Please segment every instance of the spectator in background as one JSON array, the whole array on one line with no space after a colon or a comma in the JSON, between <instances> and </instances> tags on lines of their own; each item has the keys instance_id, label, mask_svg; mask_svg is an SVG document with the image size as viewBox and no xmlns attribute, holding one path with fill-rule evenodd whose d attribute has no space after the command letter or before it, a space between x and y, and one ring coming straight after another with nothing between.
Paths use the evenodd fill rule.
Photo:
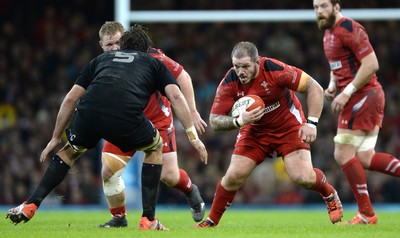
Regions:
<instances>
[{"instance_id":1,"label":"spectator in background","mask_svg":"<svg viewBox=\"0 0 400 238\"><path fill-rule=\"evenodd\" d=\"M375 147L384 116L385 98L384 92L375 72L379 69L378 61L365 29L361 24L341 14L341 0L314 0L313 4L319 29L325 32L323 40L324 51L331 69L329 86L325 91L325 97L332 102L331 106L333 111L339 115L336 136L334 137L335 147L334 157L343 170L358 205L358 214L345 224L353 225L362 224L378 224L378 219L373 208L368 191L366 175L364 169L375 171L399 177L400 173L400 161L391 154L375 152Z\"/></svg>"}]
</instances>

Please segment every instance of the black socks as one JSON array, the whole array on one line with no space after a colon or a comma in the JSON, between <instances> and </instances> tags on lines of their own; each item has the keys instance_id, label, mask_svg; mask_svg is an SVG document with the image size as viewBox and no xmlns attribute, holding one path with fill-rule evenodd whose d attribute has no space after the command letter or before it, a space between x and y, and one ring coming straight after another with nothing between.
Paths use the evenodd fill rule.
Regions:
<instances>
[{"instance_id":1,"label":"black socks","mask_svg":"<svg viewBox=\"0 0 400 238\"><path fill-rule=\"evenodd\" d=\"M141 176L142 182L142 202L143 210L142 217L147 217L150 221L154 220L157 200L158 194L158 190L161 173L162 165L154 164L149 164L143 163Z\"/></svg>"},{"instance_id":2,"label":"black socks","mask_svg":"<svg viewBox=\"0 0 400 238\"><path fill-rule=\"evenodd\" d=\"M50 192L57 186L61 183L66 176L70 168L70 166L66 164L61 159L57 154L51 160L47 169L35 191L29 198L26 202L27 204L32 203L39 207L41 203Z\"/></svg>"}]
</instances>

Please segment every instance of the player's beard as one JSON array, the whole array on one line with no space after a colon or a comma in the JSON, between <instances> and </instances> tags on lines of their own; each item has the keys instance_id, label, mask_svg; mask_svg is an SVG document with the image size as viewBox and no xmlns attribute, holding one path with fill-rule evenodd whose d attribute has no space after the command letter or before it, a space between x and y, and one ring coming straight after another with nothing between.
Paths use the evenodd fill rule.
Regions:
<instances>
[{"instance_id":1,"label":"player's beard","mask_svg":"<svg viewBox=\"0 0 400 238\"><path fill-rule=\"evenodd\" d=\"M239 74L238 76L241 83L245 85L249 83L258 76L258 69L259 65L257 64L256 63L253 67L252 73L251 71L250 74L247 74L246 81L241 80L243 79Z\"/></svg>"},{"instance_id":2,"label":"player's beard","mask_svg":"<svg viewBox=\"0 0 400 238\"><path fill-rule=\"evenodd\" d=\"M336 19L336 17L332 8L332 13L327 16L329 17L325 18L318 18L317 21L319 29L324 30L328 29L332 29L335 23Z\"/></svg>"}]
</instances>

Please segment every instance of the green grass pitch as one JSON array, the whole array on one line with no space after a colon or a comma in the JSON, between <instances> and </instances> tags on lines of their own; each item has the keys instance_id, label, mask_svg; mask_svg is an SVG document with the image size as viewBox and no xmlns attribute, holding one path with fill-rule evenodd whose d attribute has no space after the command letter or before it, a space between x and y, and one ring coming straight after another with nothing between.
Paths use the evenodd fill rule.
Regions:
<instances>
[{"instance_id":1,"label":"green grass pitch","mask_svg":"<svg viewBox=\"0 0 400 238\"><path fill-rule=\"evenodd\" d=\"M140 215L140 211L128 211L128 228L116 228L100 229L95 226L109 220L110 216L107 211L81 210L68 211L64 210L38 210L33 219L26 224L22 223L15 226L3 217L0 221L0 238L6 238L34 238L68 237L79 238L89 238L94 237L98 238L109 237L117 238L128 237L166 237L204 238L225 237L229 238L275 237L306 238L340 238L344 237L355 238L365 238L369 237L380 238L399 237L400 211L378 211L379 225L369 225L349 226L333 225L329 220L326 210L300 210L256 209L248 210L231 208L225 214L217 227L212 229L192 229L194 223L188 210L161 210L157 212L157 216L160 220L171 231L138 231L137 228ZM345 211L344 220L350 220L356 211ZM0 210L5 215L6 211Z\"/></svg>"}]
</instances>

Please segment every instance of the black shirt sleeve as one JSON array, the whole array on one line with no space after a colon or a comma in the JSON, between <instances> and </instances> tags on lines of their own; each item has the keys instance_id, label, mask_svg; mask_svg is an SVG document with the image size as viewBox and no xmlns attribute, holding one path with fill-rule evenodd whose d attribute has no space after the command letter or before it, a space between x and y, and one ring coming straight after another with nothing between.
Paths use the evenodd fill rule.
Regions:
<instances>
[{"instance_id":1,"label":"black shirt sleeve","mask_svg":"<svg viewBox=\"0 0 400 238\"><path fill-rule=\"evenodd\" d=\"M172 74L162 62L156 59L155 60L158 68L157 73L158 71L157 79L158 77L157 83L158 81L157 87L158 91L163 95L166 96L165 91L165 87L169 84L174 84L178 86L179 88L179 86L175 78Z\"/></svg>"},{"instance_id":2,"label":"black shirt sleeve","mask_svg":"<svg viewBox=\"0 0 400 238\"><path fill-rule=\"evenodd\" d=\"M97 60L97 56L96 58L92 59L89 64L86 65L84 69L80 72L75 82L75 84L79 85L86 89L88 89L87 88L94 78L94 73Z\"/></svg>"}]
</instances>

